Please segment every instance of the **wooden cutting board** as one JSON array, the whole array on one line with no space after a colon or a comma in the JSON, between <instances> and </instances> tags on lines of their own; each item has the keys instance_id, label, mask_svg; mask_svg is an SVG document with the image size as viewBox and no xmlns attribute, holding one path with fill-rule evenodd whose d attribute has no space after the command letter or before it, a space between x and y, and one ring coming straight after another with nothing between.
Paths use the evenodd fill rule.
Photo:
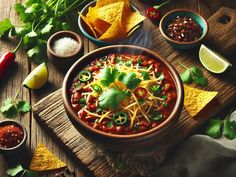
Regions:
<instances>
[{"instance_id":1,"label":"wooden cutting board","mask_svg":"<svg viewBox=\"0 0 236 177\"><path fill-rule=\"evenodd\" d=\"M99 177L118 176L137 176L137 173L133 170L128 171L124 174L115 174L115 172L108 164L105 158L97 158L96 154L94 150L94 145L80 135L73 126L66 115L62 102L61 94L61 90L58 90L40 101L35 105L33 110L34 116L38 121L59 143L67 152L71 154L82 164L88 168L94 175ZM236 80L235 67L230 72L220 75L213 74L204 69L204 73L207 77L209 82L208 86L204 88L204 90L219 91L216 101L207 106L202 113L195 118L191 118L187 111L184 108L180 118L172 130L170 130L159 144L162 147L167 151L172 147L182 141L189 136L207 120L227 106L231 102L236 101ZM206 42L211 46L212 46L219 51L219 53L228 54L226 55L233 54L236 47L236 10L222 7L208 20L210 30ZM187 66L198 66L202 68L201 64L199 62L196 50L188 51L176 51L163 41L158 29L156 29L151 32L155 34L153 38L153 43L151 49L158 52L174 65L178 72L182 73L184 69L178 64L180 62Z\"/></svg>"}]
</instances>

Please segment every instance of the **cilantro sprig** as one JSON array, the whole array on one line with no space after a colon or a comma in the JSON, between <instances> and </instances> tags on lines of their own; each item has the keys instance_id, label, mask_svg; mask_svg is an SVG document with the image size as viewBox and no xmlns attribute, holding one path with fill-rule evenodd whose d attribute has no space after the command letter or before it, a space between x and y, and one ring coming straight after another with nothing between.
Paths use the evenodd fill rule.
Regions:
<instances>
[{"instance_id":1,"label":"cilantro sprig","mask_svg":"<svg viewBox=\"0 0 236 177\"><path fill-rule=\"evenodd\" d=\"M18 102L14 99L6 99L3 103L0 108L0 111L5 118L13 118L17 117L18 113L25 113L30 111L31 109L31 107L29 103L23 100L22 101L18 101Z\"/></svg>"},{"instance_id":2,"label":"cilantro sprig","mask_svg":"<svg viewBox=\"0 0 236 177\"><path fill-rule=\"evenodd\" d=\"M122 101L124 101L125 97L129 96L131 94L126 94L130 91L127 89L134 89L140 84L141 80L137 78L135 73L133 72L131 72L127 74L123 72L119 72L118 69L109 67L107 67L103 69L99 75L100 81L103 86L108 87L109 87L113 82L115 86L118 86L116 88L114 87L108 89L102 93L101 94L99 97L99 106L103 109L117 109ZM126 85L127 90L120 90L119 86L116 84L116 80L118 80Z\"/></svg>"},{"instance_id":3,"label":"cilantro sprig","mask_svg":"<svg viewBox=\"0 0 236 177\"><path fill-rule=\"evenodd\" d=\"M222 135L226 137L227 139L232 140L236 138L236 121L233 121L229 120L229 116L228 114L224 120L217 119L213 119L209 120L209 123L205 130L207 135L211 137L217 139L215 138L220 138Z\"/></svg>"},{"instance_id":4,"label":"cilantro sprig","mask_svg":"<svg viewBox=\"0 0 236 177\"><path fill-rule=\"evenodd\" d=\"M19 176L20 177L39 177L39 176L38 172L33 171L26 169L23 168L21 164L19 164L14 167L9 168L6 173L7 173L8 176L13 177Z\"/></svg>"},{"instance_id":5,"label":"cilantro sprig","mask_svg":"<svg viewBox=\"0 0 236 177\"><path fill-rule=\"evenodd\" d=\"M199 86L205 86L209 83L208 82L207 78L203 75L203 71L199 68L195 66L194 66L190 68L187 67L181 63L180 62L181 66L182 66L187 70L180 75L181 79L183 82L184 83L189 84L194 83Z\"/></svg>"}]
</instances>

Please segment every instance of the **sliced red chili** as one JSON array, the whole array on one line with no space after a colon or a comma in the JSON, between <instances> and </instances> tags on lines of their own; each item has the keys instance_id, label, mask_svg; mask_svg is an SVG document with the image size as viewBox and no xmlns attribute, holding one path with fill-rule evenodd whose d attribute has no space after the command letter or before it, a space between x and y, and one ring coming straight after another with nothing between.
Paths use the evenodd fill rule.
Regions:
<instances>
[{"instance_id":1,"label":"sliced red chili","mask_svg":"<svg viewBox=\"0 0 236 177\"><path fill-rule=\"evenodd\" d=\"M135 96L139 98L140 99L141 99L145 98L147 94L147 90L145 88L141 87L137 87L134 91Z\"/></svg>"},{"instance_id":2,"label":"sliced red chili","mask_svg":"<svg viewBox=\"0 0 236 177\"><path fill-rule=\"evenodd\" d=\"M90 72L86 70L84 70L80 72L79 75L79 79L81 82L85 82L90 80L92 76Z\"/></svg>"},{"instance_id":3,"label":"sliced red chili","mask_svg":"<svg viewBox=\"0 0 236 177\"><path fill-rule=\"evenodd\" d=\"M117 113L113 115L113 120L115 123L115 124L119 125L123 125L127 122L128 118L127 114L124 112L117 112Z\"/></svg>"}]
</instances>

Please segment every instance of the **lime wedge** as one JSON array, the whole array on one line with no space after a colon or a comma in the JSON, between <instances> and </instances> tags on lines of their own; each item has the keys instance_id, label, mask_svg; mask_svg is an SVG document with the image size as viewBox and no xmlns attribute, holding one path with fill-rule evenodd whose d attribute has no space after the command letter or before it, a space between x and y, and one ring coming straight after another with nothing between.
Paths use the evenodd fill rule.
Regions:
<instances>
[{"instance_id":1,"label":"lime wedge","mask_svg":"<svg viewBox=\"0 0 236 177\"><path fill-rule=\"evenodd\" d=\"M34 69L25 79L22 84L24 86L31 89L38 89L45 85L48 79L48 71L47 67L45 63L43 63L41 64Z\"/></svg>"},{"instance_id":2,"label":"lime wedge","mask_svg":"<svg viewBox=\"0 0 236 177\"><path fill-rule=\"evenodd\" d=\"M214 73L222 73L229 67L233 65L222 56L216 52L210 49L204 45L202 44L199 51L199 58L203 66L210 71Z\"/></svg>"}]
</instances>

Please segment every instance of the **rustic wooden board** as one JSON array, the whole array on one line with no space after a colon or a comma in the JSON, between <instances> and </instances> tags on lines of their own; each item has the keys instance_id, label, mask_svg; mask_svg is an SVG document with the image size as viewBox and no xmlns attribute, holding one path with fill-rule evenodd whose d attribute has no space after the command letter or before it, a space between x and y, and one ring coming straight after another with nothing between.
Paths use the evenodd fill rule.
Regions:
<instances>
[{"instance_id":1,"label":"rustic wooden board","mask_svg":"<svg viewBox=\"0 0 236 177\"><path fill-rule=\"evenodd\" d=\"M44 125L49 132L54 135L61 145L71 152L77 159L98 177L107 176L116 176L115 172L111 169L104 158L97 158L91 143L82 137L75 129L70 122L66 115L62 103L61 92L59 89L36 104L33 111L35 118L43 125ZM209 85L203 89L218 91L219 93L215 102L206 107L203 112L194 119L189 116L188 112L184 109L179 120L172 130L166 133L166 135L160 143L160 145L164 146L166 150L168 150L175 145L180 142L188 136L195 130L201 126L206 120L226 107L231 102L236 100L236 83L234 69L232 71L220 76L212 74L205 70L204 73L207 77L209 81ZM208 20L210 27L208 42L211 42L211 46L218 46L219 49L224 49L224 53L232 52L232 47L236 45L236 40L232 41L230 36L234 37L229 28L236 27L236 21L232 20L228 23L219 25L219 16L227 14L233 19L236 19L236 11L228 8L222 8ZM152 44L149 44L148 47L164 56L174 65L178 72L182 73L183 69L179 64L179 62L183 63L187 66L197 65L197 66L201 67L196 50L186 51L175 51L168 45L162 39L158 29L153 29ZM231 40L230 45L228 45L227 41L223 42L222 39ZM218 31L223 31L220 38L218 38ZM216 36L213 41L211 40L212 36ZM120 176L127 176L127 174L123 174ZM212 27L217 26L217 29ZM132 176L130 171L129 176Z\"/></svg>"}]
</instances>

